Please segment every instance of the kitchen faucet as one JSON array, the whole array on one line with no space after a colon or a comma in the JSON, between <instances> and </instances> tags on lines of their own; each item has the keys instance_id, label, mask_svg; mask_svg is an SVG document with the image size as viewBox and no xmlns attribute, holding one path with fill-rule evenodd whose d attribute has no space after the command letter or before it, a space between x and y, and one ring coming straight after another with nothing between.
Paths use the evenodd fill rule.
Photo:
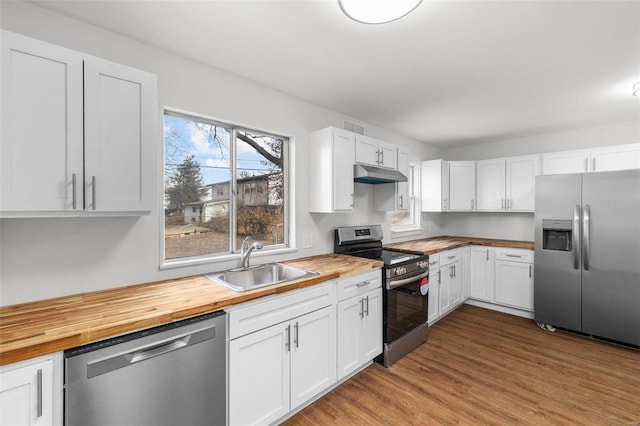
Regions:
<instances>
[{"instance_id":1,"label":"kitchen faucet","mask_svg":"<svg viewBox=\"0 0 640 426\"><path fill-rule=\"evenodd\" d=\"M263 244L259 242L253 242L253 239L248 235L243 241L241 247L241 259L243 268L249 268L249 263L250 255L255 248L259 250L263 248Z\"/></svg>"}]
</instances>

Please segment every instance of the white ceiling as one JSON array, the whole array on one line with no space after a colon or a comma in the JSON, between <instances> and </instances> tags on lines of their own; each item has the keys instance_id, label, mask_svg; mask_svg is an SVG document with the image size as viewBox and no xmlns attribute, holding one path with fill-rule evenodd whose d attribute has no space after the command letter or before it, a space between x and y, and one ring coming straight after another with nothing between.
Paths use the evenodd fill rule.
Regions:
<instances>
[{"instance_id":1,"label":"white ceiling","mask_svg":"<svg viewBox=\"0 0 640 426\"><path fill-rule=\"evenodd\" d=\"M34 3L260 83L286 93L437 146L448 147L631 120L640 119L640 98L631 96L632 83L640 80L640 1L455 1L424 1L410 16L384 25L364 25L346 18L335 0L245 1L155 1L47 0Z\"/></svg>"}]
</instances>

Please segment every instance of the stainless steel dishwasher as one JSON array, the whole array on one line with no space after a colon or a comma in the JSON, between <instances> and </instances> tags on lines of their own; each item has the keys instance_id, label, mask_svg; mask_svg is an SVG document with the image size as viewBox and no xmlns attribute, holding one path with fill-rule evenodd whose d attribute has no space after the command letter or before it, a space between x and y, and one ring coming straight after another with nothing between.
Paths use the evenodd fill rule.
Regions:
<instances>
[{"instance_id":1,"label":"stainless steel dishwasher","mask_svg":"<svg viewBox=\"0 0 640 426\"><path fill-rule=\"evenodd\" d=\"M65 364L65 426L117 425L128 426L149 425L157 426L194 425L225 425L226 418L226 314L220 311L72 349L64 352Z\"/></svg>"}]
</instances>

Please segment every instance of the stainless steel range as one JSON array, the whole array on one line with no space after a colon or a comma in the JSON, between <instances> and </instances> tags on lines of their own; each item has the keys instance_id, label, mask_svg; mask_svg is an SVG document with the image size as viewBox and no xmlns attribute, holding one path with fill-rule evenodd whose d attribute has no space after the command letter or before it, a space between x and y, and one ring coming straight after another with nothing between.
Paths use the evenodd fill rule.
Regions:
<instances>
[{"instance_id":1,"label":"stainless steel range","mask_svg":"<svg viewBox=\"0 0 640 426\"><path fill-rule=\"evenodd\" d=\"M384 349L377 361L388 367L403 356L427 340L428 331L429 263L427 255L420 255L382 249L382 230L380 225L370 225L368 226L340 227L335 230L334 245L334 252L337 253L382 260L384 264L383 271L384 288L383 299L383 335Z\"/></svg>"}]
</instances>

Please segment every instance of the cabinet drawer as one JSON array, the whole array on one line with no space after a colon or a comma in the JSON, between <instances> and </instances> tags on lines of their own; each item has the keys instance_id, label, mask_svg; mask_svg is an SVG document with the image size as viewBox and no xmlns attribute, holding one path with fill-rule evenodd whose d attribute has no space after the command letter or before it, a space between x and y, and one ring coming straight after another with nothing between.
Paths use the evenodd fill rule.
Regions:
<instances>
[{"instance_id":1,"label":"cabinet drawer","mask_svg":"<svg viewBox=\"0 0 640 426\"><path fill-rule=\"evenodd\" d=\"M429 267L430 271L435 271L440 268L439 267L440 263L440 258L439 254L435 254L433 255L429 255Z\"/></svg>"},{"instance_id":2,"label":"cabinet drawer","mask_svg":"<svg viewBox=\"0 0 640 426\"><path fill-rule=\"evenodd\" d=\"M442 252L439 255L439 266L442 267L450 264L460 260L461 258L461 254L459 250L452 250L448 251Z\"/></svg>"},{"instance_id":3,"label":"cabinet drawer","mask_svg":"<svg viewBox=\"0 0 640 426\"><path fill-rule=\"evenodd\" d=\"M229 329L229 340L233 339L297 317L336 303L336 291L335 280L329 282L308 288L268 297L226 309L228 313Z\"/></svg>"},{"instance_id":4,"label":"cabinet drawer","mask_svg":"<svg viewBox=\"0 0 640 426\"><path fill-rule=\"evenodd\" d=\"M520 249L496 248L496 260L501 260L519 262L529 263L533 263L534 259L534 253L532 250Z\"/></svg>"},{"instance_id":5,"label":"cabinet drawer","mask_svg":"<svg viewBox=\"0 0 640 426\"><path fill-rule=\"evenodd\" d=\"M379 269L374 271L338 280L338 300L341 301L351 297L365 293L373 289L381 287L382 283L381 278L381 270Z\"/></svg>"}]
</instances>

